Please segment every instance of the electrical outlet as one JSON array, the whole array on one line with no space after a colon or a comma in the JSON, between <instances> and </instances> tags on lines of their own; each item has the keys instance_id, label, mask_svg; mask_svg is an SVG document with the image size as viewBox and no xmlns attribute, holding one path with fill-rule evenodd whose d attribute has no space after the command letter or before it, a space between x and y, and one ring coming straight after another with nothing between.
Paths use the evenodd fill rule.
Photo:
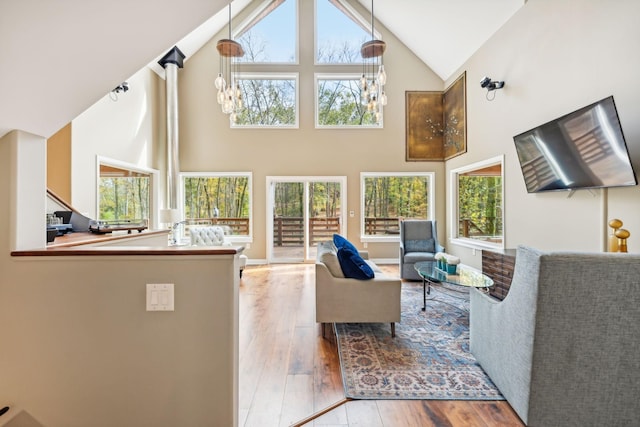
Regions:
<instances>
[{"instance_id":1,"label":"electrical outlet","mask_svg":"<svg viewBox=\"0 0 640 427\"><path fill-rule=\"evenodd\" d=\"M146 284L146 311L174 311L174 284Z\"/></svg>"}]
</instances>

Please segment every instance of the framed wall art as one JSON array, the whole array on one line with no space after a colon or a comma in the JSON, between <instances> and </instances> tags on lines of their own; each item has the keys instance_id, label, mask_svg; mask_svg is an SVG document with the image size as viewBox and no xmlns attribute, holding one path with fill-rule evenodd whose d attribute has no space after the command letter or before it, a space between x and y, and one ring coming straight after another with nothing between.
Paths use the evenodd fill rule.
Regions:
<instances>
[{"instance_id":1,"label":"framed wall art","mask_svg":"<svg viewBox=\"0 0 640 427\"><path fill-rule=\"evenodd\" d=\"M443 161L466 152L466 71L443 92L421 91L405 91L406 141L406 161Z\"/></svg>"}]
</instances>

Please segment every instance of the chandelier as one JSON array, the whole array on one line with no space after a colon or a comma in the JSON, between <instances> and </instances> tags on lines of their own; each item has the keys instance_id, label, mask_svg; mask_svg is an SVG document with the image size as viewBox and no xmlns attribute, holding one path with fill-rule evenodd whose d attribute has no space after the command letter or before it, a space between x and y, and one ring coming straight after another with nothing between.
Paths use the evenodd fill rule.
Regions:
<instances>
[{"instance_id":1,"label":"chandelier","mask_svg":"<svg viewBox=\"0 0 640 427\"><path fill-rule=\"evenodd\" d=\"M363 59L363 72L360 80L361 98L361 103L367 107L367 111L373 114L375 118L375 122L378 124L382 116L382 110L383 106L387 105L387 98L384 89L387 79L387 75L382 61L384 52L386 48L386 43L381 40L375 39L374 30L374 15L373 0L371 1L371 40L366 42L361 45L361 55Z\"/></svg>"},{"instance_id":2,"label":"chandelier","mask_svg":"<svg viewBox=\"0 0 640 427\"><path fill-rule=\"evenodd\" d=\"M215 86L217 90L217 102L221 105L222 113L230 115L230 121L234 123L236 122L238 112L242 109L242 93L238 82L236 78L239 66L235 58L239 58L244 55L244 51L241 45L237 42L231 39L231 3L229 3L229 38L219 40L216 47L220 57L220 67L218 75L215 81Z\"/></svg>"}]
</instances>

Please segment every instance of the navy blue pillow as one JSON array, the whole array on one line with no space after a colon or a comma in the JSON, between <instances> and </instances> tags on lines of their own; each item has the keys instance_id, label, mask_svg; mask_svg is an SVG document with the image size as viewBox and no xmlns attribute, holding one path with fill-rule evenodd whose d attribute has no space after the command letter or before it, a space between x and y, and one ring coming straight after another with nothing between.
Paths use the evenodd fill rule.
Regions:
<instances>
[{"instance_id":1,"label":"navy blue pillow","mask_svg":"<svg viewBox=\"0 0 640 427\"><path fill-rule=\"evenodd\" d=\"M346 278L352 278L360 280L368 280L374 278L374 272L372 269L357 252L355 252L348 248L340 248L337 253L337 256L343 273Z\"/></svg>"},{"instance_id":2,"label":"navy blue pillow","mask_svg":"<svg viewBox=\"0 0 640 427\"><path fill-rule=\"evenodd\" d=\"M344 237L338 234L334 234L333 237L333 242L336 248L339 249L343 248L347 248L354 252L358 255L358 251L356 247Z\"/></svg>"}]
</instances>

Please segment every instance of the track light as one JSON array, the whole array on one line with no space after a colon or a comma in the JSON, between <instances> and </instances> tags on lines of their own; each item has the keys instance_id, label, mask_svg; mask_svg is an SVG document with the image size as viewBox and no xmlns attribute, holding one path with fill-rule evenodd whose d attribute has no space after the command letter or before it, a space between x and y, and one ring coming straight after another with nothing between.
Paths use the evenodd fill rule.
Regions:
<instances>
[{"instance_id":1,"label":"track light","mask_svg":"<svg viewBox=\"0 0 640 427\"><path fill-rule=\"evenodd\" d=\"M488 91L492 91L494 90L503 88L505 83L504 81L492 81L490 77L484 77L480 82L481 87L487 89Z\"/></svg>"}]
</instances>

